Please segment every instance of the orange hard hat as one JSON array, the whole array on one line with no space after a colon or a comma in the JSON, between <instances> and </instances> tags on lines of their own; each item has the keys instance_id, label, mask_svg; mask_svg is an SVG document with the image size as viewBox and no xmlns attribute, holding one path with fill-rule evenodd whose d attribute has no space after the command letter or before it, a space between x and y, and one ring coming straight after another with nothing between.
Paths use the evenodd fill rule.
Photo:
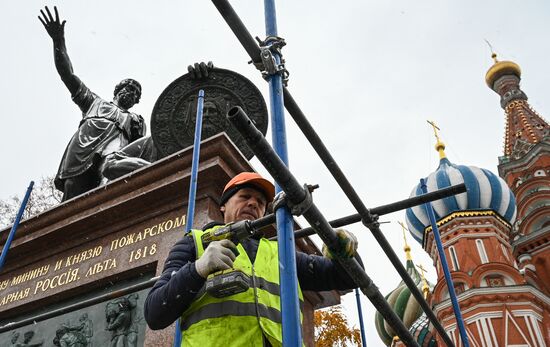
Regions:
<instances>
[{"instance_id":1,"label":"orange hard hat","mask_svg":"<svg viewBox=\"0 0 550 347\"><path fill-rule=\"evenodd\" d=\"M220 202L221 205L225 204L225 202L239 190L243 188L251 188L256 189L262 192L265 196L268 203L272 201L274 197L275 193L275 189L273 184L268 180L264 178L257 173L253 172L242 172L232 178L226 185L223 191Z\"/></svg>"}]
</instances>

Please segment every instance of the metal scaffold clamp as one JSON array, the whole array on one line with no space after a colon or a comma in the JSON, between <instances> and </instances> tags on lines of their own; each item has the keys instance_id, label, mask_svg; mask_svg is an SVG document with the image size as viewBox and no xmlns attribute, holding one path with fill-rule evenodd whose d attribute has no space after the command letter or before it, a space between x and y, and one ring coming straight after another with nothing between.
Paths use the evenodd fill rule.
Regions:
<instances>
[{"instance_id":1,"label":"metal scaffold clamp","mask_svg":"<svg viewBox=\"0 0 550 347\"><path fill-rule=\"evenodd\" d=\"M285 61L283 58L281 49L287 44L282 37L276 36L269 36L264 40L262 40L257 37L256 38L260 47L260 54L261 62L254 63L255 67L262 73L263 78L267 80L271 76L277 74L281 74L284 87L288 86L289 72L285 66ZM275 58L275 54L280 57L280 61L278 64Z\"/></svg>"},{"instance_id":2,"label":"metal scaffold clamp","mask_svg":"<svg viewBox=\"0 0 550 347\"><path fill-rule=\"evenodd\" d=\"M378 215L374 214L372 214L370 220L367 220L363 219L362 222L366 227L370 229L373 228L377 228L380 226L379 217Z\"/></svg>"},{"instance_id":3,"label":"metal scaffold clamp","mask_svg":"<svg viewBox=\"0 0 550 347\"><path fill-rule=\"evenodd\" d=\"M275 197L273 201L273 210L275 211L279 208L283 206L287 206L292 215L299 216L306 212L313 204L312 193L315 189L319 188L319 185L312 185L304 184L304 188L305 198L299 203L295 204L288 200L286 195L284 191L279 192Z\"/></svg>"}]
</instances>

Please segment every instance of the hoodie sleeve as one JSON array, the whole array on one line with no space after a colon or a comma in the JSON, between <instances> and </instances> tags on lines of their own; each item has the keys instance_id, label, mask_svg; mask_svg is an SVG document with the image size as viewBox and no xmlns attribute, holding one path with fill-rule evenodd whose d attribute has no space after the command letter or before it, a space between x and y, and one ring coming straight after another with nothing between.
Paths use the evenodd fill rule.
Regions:
<instances>
[{"instance_id":1,"label":"hoodie sleeve","mask_svg":"<svg viewBox=\"0 0 550 347\"><path fill-rule=\"evenodd\" d=\"M162 329L168 326L178 319L182 314L192 303L196 295L203 285L205 281L196 271L195 266L196 255L195 246L192 237L186 236L177 242L170 251L164 265L164 268L160 277L149 292L144 305L144 315L149 327L154 330Z\"/></svg>"},{"instance_id":2,"label":"hoodie sleeve","mask_svg":"<svg viewBox=\"0 0 550 347\"><path fill-rule=\"evenodd\" d=\"M296 258L298 279L302 290L324 291L327 290L344 290L357 288L357 286L351 278L347 274L343 268L335 261L321 256L307 254L300 252L296 252ZM360 258L358 257L360 265L364 268L363 264Z\"/></svg>"}]
</instances>

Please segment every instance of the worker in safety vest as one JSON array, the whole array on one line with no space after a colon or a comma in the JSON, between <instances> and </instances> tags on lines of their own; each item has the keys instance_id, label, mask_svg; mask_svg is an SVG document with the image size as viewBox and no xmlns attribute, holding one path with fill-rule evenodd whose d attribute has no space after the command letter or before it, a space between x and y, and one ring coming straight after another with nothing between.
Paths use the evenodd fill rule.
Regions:
<instances>
[{"instance_id":1,"label":"worker in safety vest","mask_svg":"<svg viewBox=\"0 0 550 347\"><path fill-rule=\"evenodd\" d=\"M256 173L244 172L237 175L227 183L222 194L220 210L224 218L224 223L209 224L202 230L193 230L175 244L167 257L162 274L147 296L144 309L145 319L151 329L163 329L181 317L182 346L282 346L278 252L277 243L261 237L244 239L238 246L228 239L211 242L205 249L200 236L204 233L232 222L247 220L255 220L264 216L269 202L274 198L274 185ZM332 258L324 246L324 257L297 252L296 259L300 301L303 302L302 290L326 291L351 289L356 287L353 281ZM219 270L238 269L251 279L249 288L241 292L223 297L214 297L204 290L207 277ZM343 252L344 256L353 257L357 247L357 241L353 234L341 229L336 232L345 246Z\"/></svg>"}]
</instances>

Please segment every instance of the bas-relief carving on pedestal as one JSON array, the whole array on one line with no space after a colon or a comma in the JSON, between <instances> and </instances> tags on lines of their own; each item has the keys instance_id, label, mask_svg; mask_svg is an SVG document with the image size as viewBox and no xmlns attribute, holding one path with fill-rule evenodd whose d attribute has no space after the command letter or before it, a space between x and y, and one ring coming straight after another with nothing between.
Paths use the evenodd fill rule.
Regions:
<instances>
[{"instance_id":1,"label":"bas-relief carving on pedestal","mask_svg":"<svg viewBox=\"0 0 550 347\"><path fill-rule=\"evenodd\" d=\"M34 339L35 334L33 330L29 330L23 333L23 338L19 342L21 334L18 332L13 332L10 338L9 343L5 346L16 347L38 347L44 345L44 341L39 339Z\"/></svg>"},{"instance_id":2,"label":"bas-relief carving on pedestal","mask_svg":"<svg viewBox=\"0 0 550 347\"><path fill-rule=\"evenodd\" d=\"M145 328L145 323L142 310L144 298L148 289L121 297L102 303L63 315L59 316L8 332L0 334L0 347L34 347L43 346L72 347L137 347L143 345Z\"/></svg>"},{"instance_id":3,"label":"bas-relief carving on pedestal","mask_svg":"<svg viewBox=\"0 0 550 347\"><path fill-rule=\"evenodd\" d=\"M116 299L107 303L105 311L107 325L106 329L112 332L110 347L137 347L138 333L139 329L138 325L143 322L143 315L137 315L137 303L139 296L136 292L127 296Z\"/></svg>"},{"instance_id":4,"label":"bas-relief carving on pedestal","mask_svg":"<svg viewBox=\"0 0 550 347\"><path fill-rule=\"evenodd\" d=\"M66 346L83 347L92 347L93 328L93 324L92 320L88 318L88 314L85 312L80 317L77 324L73 326L70 322L61 325L56 331L56 335L53 341L53 345L62 347Z\"/></svg>"}]
</instances>

